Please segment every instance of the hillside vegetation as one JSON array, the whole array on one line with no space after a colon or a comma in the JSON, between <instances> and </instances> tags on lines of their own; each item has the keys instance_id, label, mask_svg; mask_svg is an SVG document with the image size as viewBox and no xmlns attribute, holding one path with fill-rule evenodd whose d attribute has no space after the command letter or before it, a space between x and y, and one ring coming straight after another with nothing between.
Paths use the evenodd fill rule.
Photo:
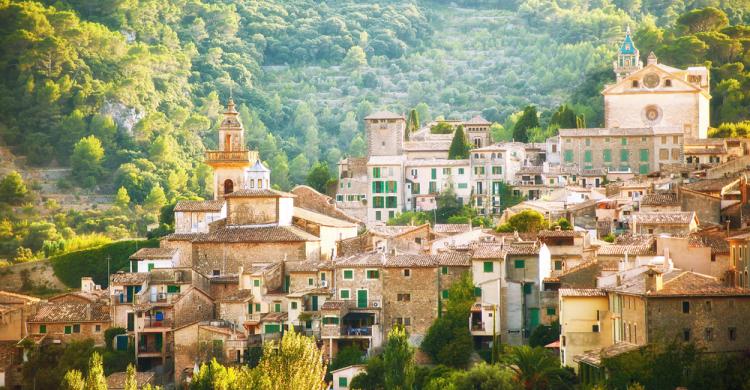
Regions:
<instances>
[{"instance_id":1,"label":"hillside vegetation","mask_svg":"<svg viewBox=\"0 0 750 390\"><path fill-rule=\"evenodd\" d=\"M750 4L743 0L616 1L550 0L376 1L252 0L0 0L0 140L33 166L71 166L71 176L57 183L61 189L115 195L115 208L68 212L50 203L44 212L37 212L45 194L31 182L26 193L0 205L0 257L22 261L68 251L77 235L102 235L114 239L145 234L147 226L162 223L161 232L169 231L169 207L178 199L211 197L211 169L202 163L204 150L216 147L216 129L230 93L238 103L249 149L257 149L272 172L272 182L282 190L307 181L309 171L334 173L333 165L344 155L363 155L365 148L362 117L379 108L402 113L416 107L423 122L440 116L466 119L478 113L492 121L494 138L542 140L564 124L553 117L573 110L576 125L602 125L601 87L613 79L611 64L626 26L630 26L644 58L653 49L663 62L678 66L708 63L712 71L712 121L718 135L743 135L750 126L718 125L749 120ZM520 113L539 112L538 120L527 121ZM513 129L520 118L525 126Z\"/></svg>"}]
</instances>

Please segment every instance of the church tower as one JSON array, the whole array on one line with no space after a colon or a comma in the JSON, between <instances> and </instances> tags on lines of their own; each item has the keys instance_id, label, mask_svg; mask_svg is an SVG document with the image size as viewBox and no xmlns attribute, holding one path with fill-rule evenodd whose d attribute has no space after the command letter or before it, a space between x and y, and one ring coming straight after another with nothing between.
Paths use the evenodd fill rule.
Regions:
<instances>
[{"instance_id":1,"label":"church tower","mask_svg":"<svg viewBox=\"0 0 750 390\"><path fill-rule=\"evenodd\" d=\"M210 150L206 152L206 164L212 167L214 172L214 200L220 200L225 195L245 187L245 170L257 160L257 152L246 150L244 139L244 129L238 115L233 100L230 98L222 121L219 128L218 150Z\"/></svg>"},{"instance_id":2,"label":"church tower","mask_svg":"<svg viewBox=\"0 0 750 390\"><path fill-rule=\"evenodd\" d=\"M613 67L618 81L622 80L625 77L643 68L643 64L639 56L639 51L635 46L632 39L630 28L627 26L626 35L618 51L618 59L614 62Z\"/></svg>"}]
</instances>

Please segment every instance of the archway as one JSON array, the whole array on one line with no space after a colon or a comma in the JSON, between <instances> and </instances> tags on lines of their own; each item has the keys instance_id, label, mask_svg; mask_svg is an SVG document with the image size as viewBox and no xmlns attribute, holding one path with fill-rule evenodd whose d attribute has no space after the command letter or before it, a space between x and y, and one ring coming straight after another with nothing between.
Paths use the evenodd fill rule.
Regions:
<instances>
[{"instance_id":1,"label":"archway","mask_svg":"<svg viewBox=\"0 0 750 390\"><path fill-rule=\"evenodd\" d=\"M229 179L228 179L224 181L224 195L229 194L233 192L233 181Z\"/></svg>"}]
</instances>

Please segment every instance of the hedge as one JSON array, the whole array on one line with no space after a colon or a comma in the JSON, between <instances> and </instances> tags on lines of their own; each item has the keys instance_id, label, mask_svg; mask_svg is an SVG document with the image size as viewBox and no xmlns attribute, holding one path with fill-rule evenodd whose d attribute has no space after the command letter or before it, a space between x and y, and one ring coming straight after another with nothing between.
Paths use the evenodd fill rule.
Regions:
<instances>
[{"instance_id":1,"label":"hedge","mask_svg":"<svg viewBox=\"0 0 750 390\"><path fill-rule=\"evenodd\" d=\"M81 277L91 276L97 284L108 287L107 268L107 257L110 256L110 272L114 272L128 268L128 258L139 249L145 247L158 247L160 242L156 239L149 240L135 240L119 241L92 248L72 252L52 257L49 259L53 267L56 276L67 286L73 288L80 288Z\"/></svg>"}]
</instances>

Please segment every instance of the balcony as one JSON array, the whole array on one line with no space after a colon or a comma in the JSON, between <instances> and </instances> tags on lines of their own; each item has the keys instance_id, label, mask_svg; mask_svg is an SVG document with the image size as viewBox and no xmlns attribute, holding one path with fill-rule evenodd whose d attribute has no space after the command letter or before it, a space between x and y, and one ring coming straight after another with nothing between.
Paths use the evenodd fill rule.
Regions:
<instances>
[{"instance_id":1,"label":"balcony","mask_svg":"<svg viewBox=\"0 0 750 390\"><path fill-rule=\"evenodd\" d=\"M472 323L471 326L471 331L475 332L478 331L483 331L485 330L484 323Z\"/></svg>"},{"instance_id":2,"label":"balcony","mask_svg":"<svg viewBox=\"0 0 750 390\"><path fill-rule=\"evenodd\" d=\"M257 159L257 151L241 150L243 151L206 151L206 162L209 163L216 162L214 163L227 162L249 162Z\"/></svg>"},{"instance_id":3,"label":"balcony","mask_svg":"<svg viewBox=\"0 0 750 390\"><path fill-rule=\"evenodd\" d=\"M356 337L361 336L368 336L366 337L372 336L373 331L372 326L353 327L349 326L341 326L341 336L352 336Z\"/></svg>"},{"instance_id":4,"label":"balcony","mask_svg":"<svg viewBox=\"0 0 750 390\"><path fill-rule=\"evenodd\" d=\"M171 329L173 326L173 319L163 319L159 320L155 318L146 317L142 321L142 331L167 328Z\"/></svg>"},{"instance_id":5,"label":"balcony","mask_svg":"<svg viewBox=\"0 0 750 390\"><path fill-rule=\"evenodd\" d=\"M382 301L379 299L375 300L369 300L365 301L351 300L346 301L348 307L350 311L353 310L380 310L382 307Z\"/></svg>"}]
</instances>

